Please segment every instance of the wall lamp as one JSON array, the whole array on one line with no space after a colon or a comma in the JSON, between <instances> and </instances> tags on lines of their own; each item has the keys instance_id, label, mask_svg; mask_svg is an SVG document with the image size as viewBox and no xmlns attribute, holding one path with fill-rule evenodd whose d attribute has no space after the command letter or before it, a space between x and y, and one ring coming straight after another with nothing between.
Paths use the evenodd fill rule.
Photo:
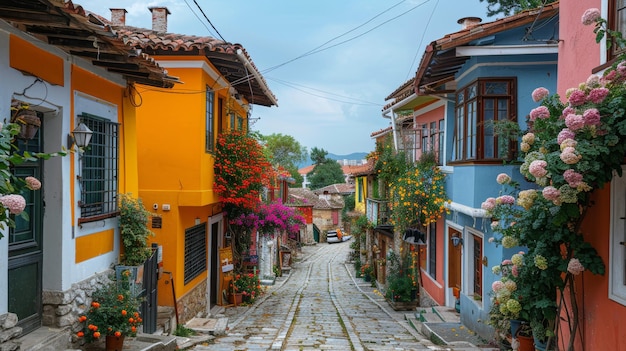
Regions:
<instances>
[{"instance_id":1,"label":"wall lamp","mask_svg":"<svg viewBox=\"0 0 626 351\"><path fill-rule=\"evenodd\" d=\"M78 126L71 132L73 133L68 134L68 148L71 149L75 145L81 149L85 148L89 145L93 132L93 131L88 128L83 122L80 122Z\"/></svg>"},{"instance_id":2,"label":"wall lamp","mask_svg":"<svg viewBox=\"0 0 626 351\"><path fill-rule=\"evenodd\" d=\"M458 236L454 236L450 238L454 247L458 247L459 245L463 245L463 238L462 238Z\"/></svg>"},{"instance_id":3,"label":"wall lamp","mask_svg":"<svg viewBox=\"0 0 626 351\"><path fill-rule=\"evenodd\" d=\"M427 234L418 230L420 229L412 228L407 228L403 236L403 240L409 244L421 246L426 245L425 239L426 235Z\"/></svg>"}]
</instances>

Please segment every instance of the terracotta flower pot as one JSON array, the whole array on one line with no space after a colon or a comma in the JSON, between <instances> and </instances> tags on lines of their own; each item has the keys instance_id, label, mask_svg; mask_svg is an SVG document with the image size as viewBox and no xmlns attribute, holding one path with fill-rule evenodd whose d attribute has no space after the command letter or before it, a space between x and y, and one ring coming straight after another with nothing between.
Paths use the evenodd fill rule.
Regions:
<instances>
[{"instance_id":1,"label":"terracotta flower pot","mask_svg":"<svg viewBox=\"0 0 626 351\"><path fill-rule=\"evenodd\" d=\"M122 351L124 342L125 336L123 336L117 337L113 335L107 335L105 341L105 345L106 351Z\"/></svg>"}]
</instances>

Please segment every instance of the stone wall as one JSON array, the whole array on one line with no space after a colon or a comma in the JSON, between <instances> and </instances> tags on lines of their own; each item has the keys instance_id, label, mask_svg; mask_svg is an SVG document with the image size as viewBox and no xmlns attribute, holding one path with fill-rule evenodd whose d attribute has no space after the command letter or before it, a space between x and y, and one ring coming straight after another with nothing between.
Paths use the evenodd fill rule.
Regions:
<instances>
[{"instance_id":1,"label":"stone wall","mask_svg":"<svg viewBox=\"0 0 626 351\"><path fill-rule=\"evenodd\" d=\"M20 349L20 343L15 340L20 337L22 333L22 328L16 326L18 321L17 315L13 313L7 313L0 315L0 350L5 351L12 351Z\"/></svg>"},{"instance_id":2,"label":"stone wall","mask_svg":"<svg viewBox=\"0 0 626 351\"><path fill-rule=\"evenodd\" d=\"M177 308L179 316L179 323L183 324L195 317L205 317L207 309L207 300L206 296L207 292L207 282L206 279L193 289L180 298L177 303Z\"/></svg>"},{"instance_id":3,"label":"stone wall","mask_svg":"<svg viewBox=\"0 0 626 351\"><path fill-rule=\"evenodd\" d=\"M74 336L77 332L82 329L82 325L78 321L79 316L85 313L91 302L91 297L94 291L109 282L114 273L113 269L100 273L80 282L73 284L69 290L63 291L44 291L42 296L43 310L42 325L58 328L69 328ZM73 336L72 341L78 341Z\"/></svg>"}]
</instances>

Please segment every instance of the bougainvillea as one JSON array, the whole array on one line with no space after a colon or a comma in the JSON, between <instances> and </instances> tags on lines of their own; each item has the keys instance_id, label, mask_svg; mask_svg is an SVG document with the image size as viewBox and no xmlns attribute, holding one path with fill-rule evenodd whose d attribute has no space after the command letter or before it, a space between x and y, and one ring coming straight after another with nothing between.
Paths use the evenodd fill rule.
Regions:
<instances>
[{"instance_id":1,"label":"bougainvillea","mask_svg":"<svg viewBox=\"0 0 626 351\"><path fill-rule=\"evenodd\" d=\"M233 219L232 223L238 226L244 226L257 229L262 235L272 236L277 232L281 233L285 231L292 239L299 231L301 226L305 225L305 221L299 212L295 207L286 206L277 201L269 204L261 204L255 212L244 213Z\"/></svg>"}]
</instances>

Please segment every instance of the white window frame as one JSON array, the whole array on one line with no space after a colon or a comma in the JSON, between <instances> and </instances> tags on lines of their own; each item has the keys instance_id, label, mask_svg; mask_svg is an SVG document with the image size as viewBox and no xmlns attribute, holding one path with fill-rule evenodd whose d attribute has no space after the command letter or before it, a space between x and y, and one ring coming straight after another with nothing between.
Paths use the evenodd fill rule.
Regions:
<instances>
[{"instance_id":1,"label":"white window frame","mask_svg":"<svg viewBox=\"0 0 626 351\"><path fill-rule=\"evenodd\" d=\"M479 237L482 239L483 246L481 251L484 258L485 248L485 234L471 227L465 227L463 234L463 258L464 270L463 289L468 297L470 297L473 302L482 309L484 305L485 293L485 283L484 285L485 274L482 275L482 282L481 301L474 300L474 285L473 287L474 277L473 255L474 247L474 240L470 240L472 235Z\"/></svg>"},{"instance_id":2,"label":"white window frame","mask_svg":"<svg viewBox=\"0 0 626 351\"><path fill-rule=\"evenodd\" d=\"M611 225L610 232L609 265L608 269L609 273L609 299L626 306L626 246L619 243L626 242L626 174L621 177L614 175L611 184ZM622 172L626 171L626 167L622 167Z\"/></svg>"}]
</instances>

